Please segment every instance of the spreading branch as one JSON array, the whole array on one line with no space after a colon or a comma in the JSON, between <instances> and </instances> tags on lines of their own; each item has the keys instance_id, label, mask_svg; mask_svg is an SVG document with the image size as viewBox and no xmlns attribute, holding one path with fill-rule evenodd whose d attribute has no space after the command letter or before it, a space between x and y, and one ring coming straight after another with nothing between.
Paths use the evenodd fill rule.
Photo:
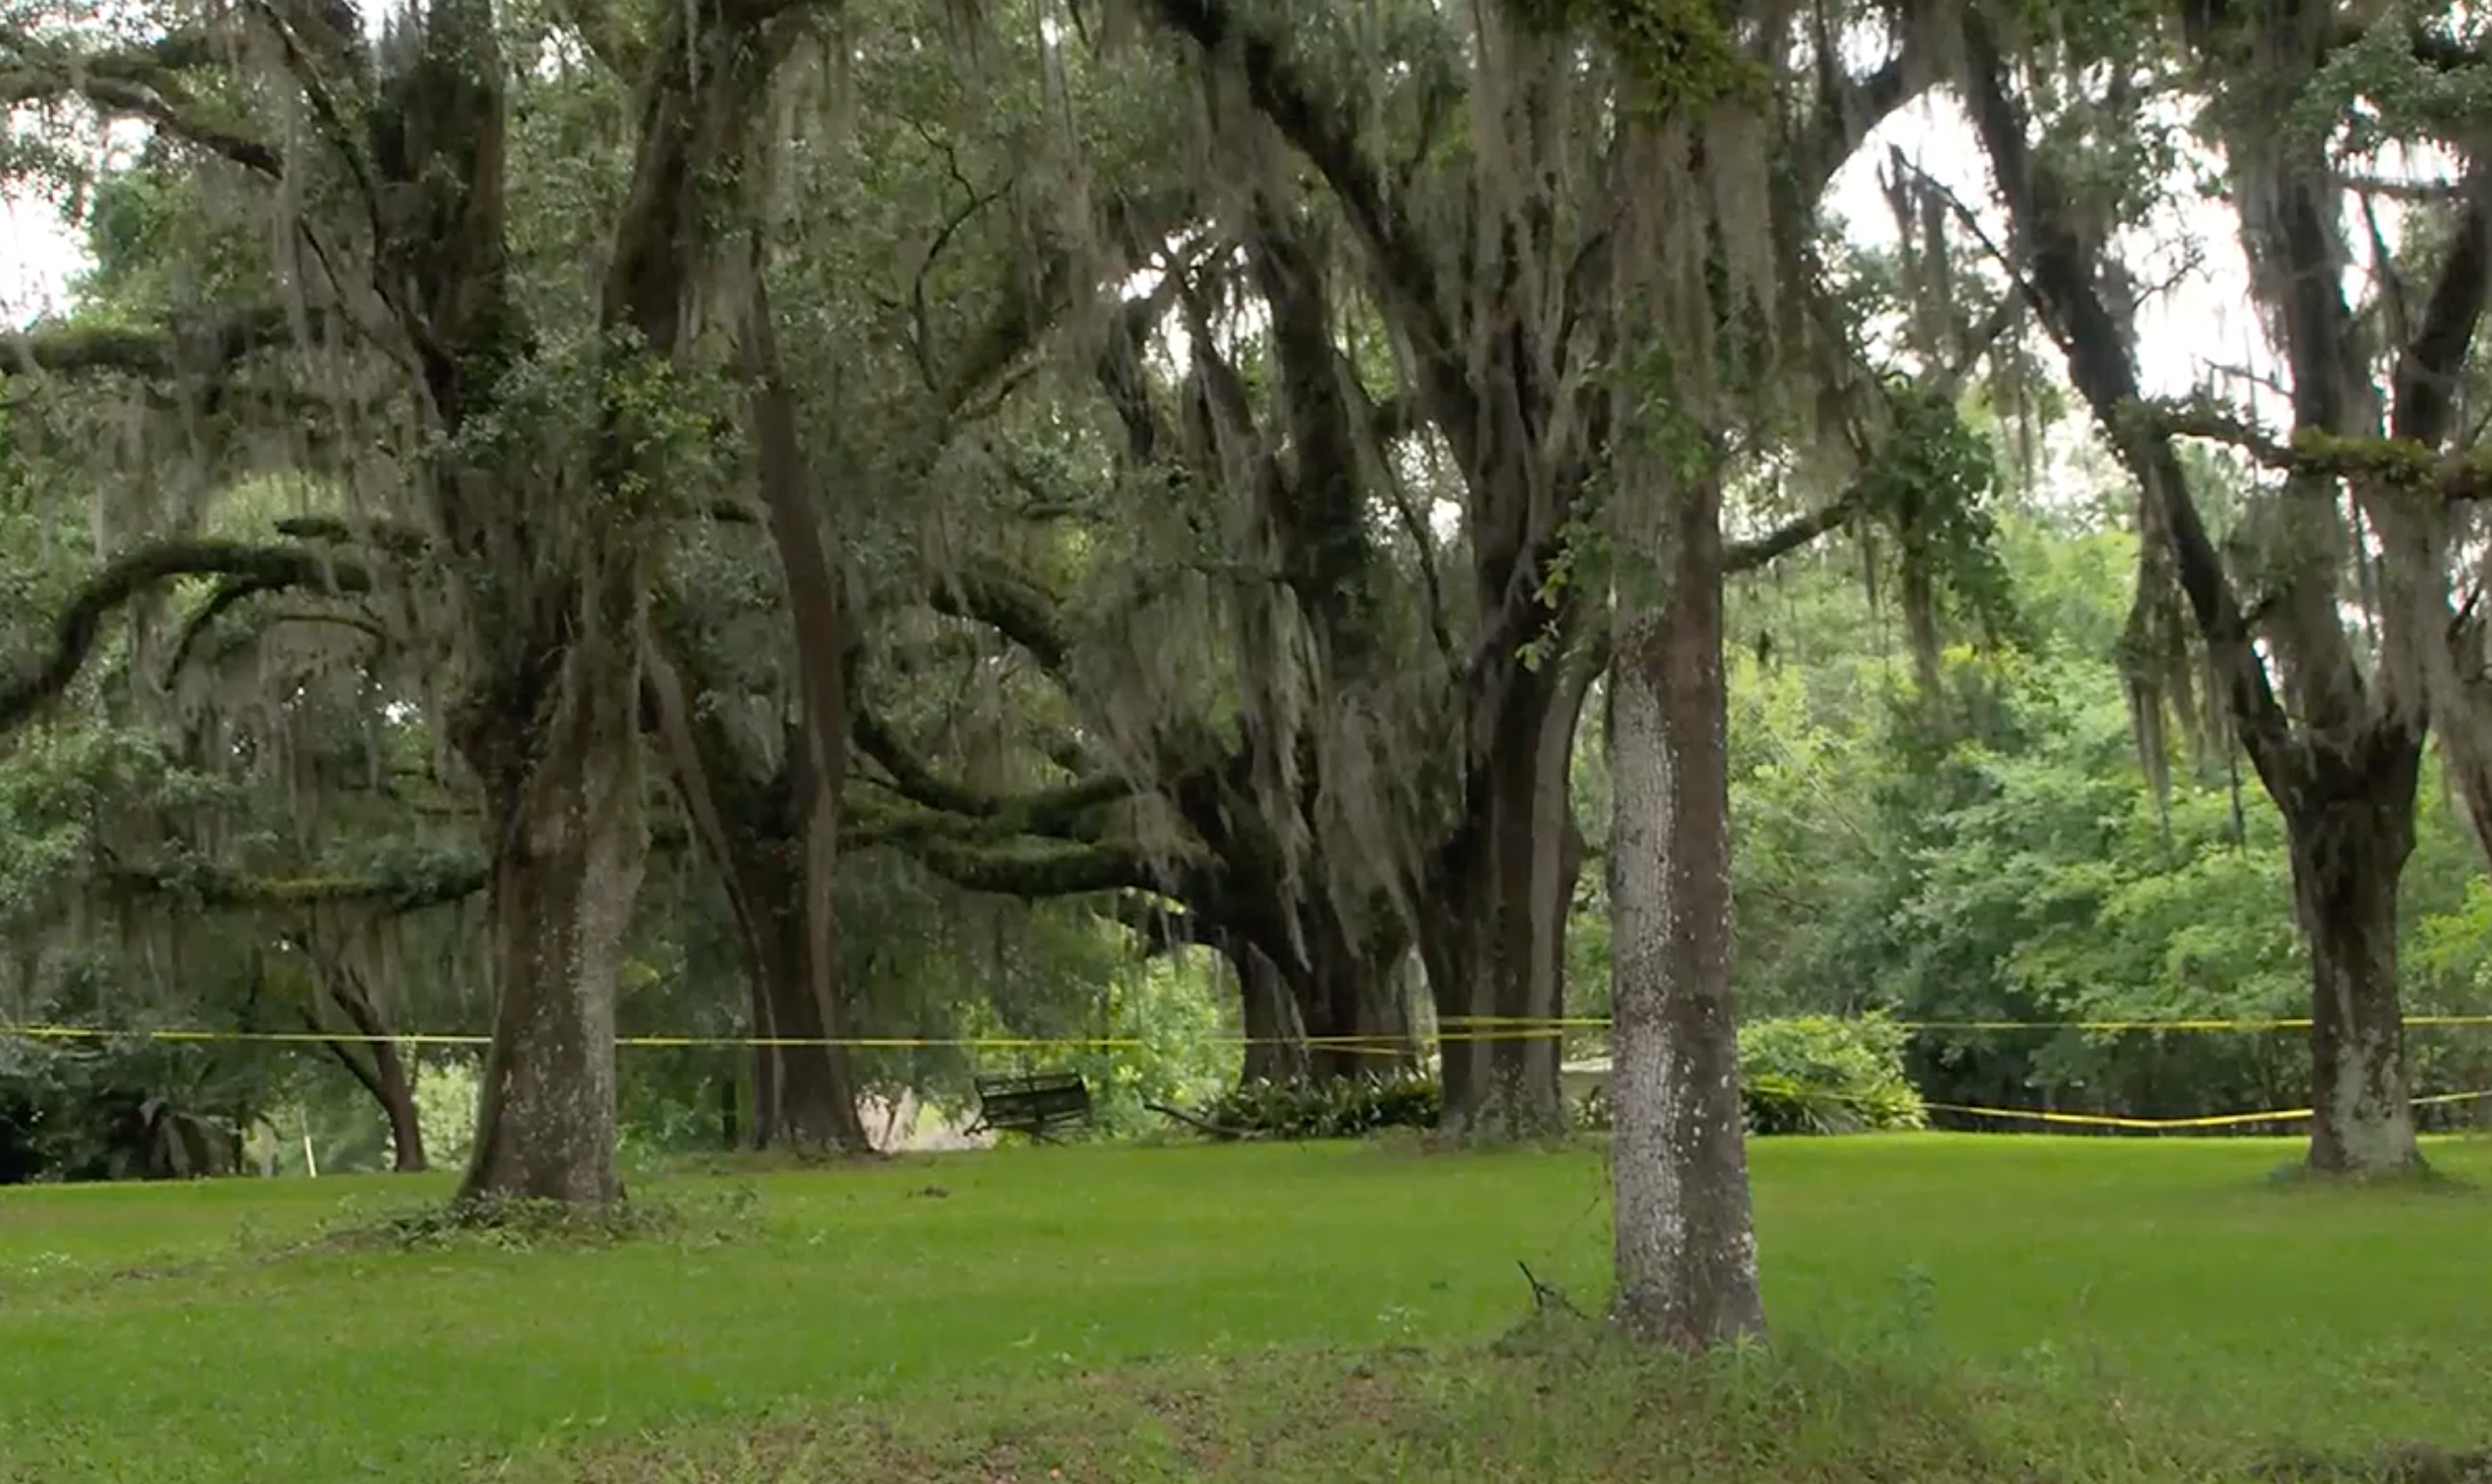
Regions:
<instances>
[{"instance_id":1,"label":"spreading branch","mask_svg":"<svg viewBox=\"0 0 2492 1484\"><path fill-rule=\"evenodd\" d=\"M292 341L290 318L282 308L271 307L249 311L212 322L143 328L69 323L0 337L0 374L39 371L66 374L112 372L144 377L168 377L183 373L219 373L256 352Z\"/></svg>"},{"instance_id":2,"label":"spreading branch","mask_svg":"<svg viewBox=\"0 0 2492 1484\"><path fill-rule=\"evenodd\" d=\"M908 750L872 709L860 700L851 707L851 734L859 749L890 774L890 787L905 799L930 810L973 818L1008 833L1080 840L1095 838L1100 809L1133 795L1132 784L1118 775L1101 775L1055 787L1017 795L995 794L970 788L939 777Z\"/></svg>"},{"instance_id":3,"label":"spreading branch","mask_svg":"<svg viewBox=\"0 0 2492 1484\"><path fill-rule=\"evenodd\" d=\"M1734 576L1755 571L1848 524L1868 510L1870 489L1864 482L1854 482L1838 497L1803 515L1794 519L1762 537L1729 544L1724 550L1724 574Z\"/></svg>"},{"instance_id":4,"label":"spreading branch","mask_svg":"<svg viewBox=\"0 0 2492 1484\"><path fill-rule=\"evenodd\" d=\"M148 122L163 134L274 180L283 176L283 158L273 145L201 110L175 71L146 49L82 56L42 45L15 31L0 38L17 56L15 63L0 67L0 106L47 104L76 97L106 116Z\"/></svg>"},{"instance_id":5,"label":"spreading branch","mask_svg":"<svg viewBox=\"0 0 2492 1484\"><path fill-rule=\"evenodd\" d=\"M1873 488L1867 480L1855 480L1836 498L1759 538L1729 544L1724 554L1725 574L1735 576L1758 569L1848 524L1869 511ZM1928 383L1928 390L1950 398L1979 362L2013 326L2017 301L2011 298L2002 302L1968 338L1964 351L1950 364L1939 370Z\"/></svg>"},{"instance_id":6,"label":"spreading branch","mask_svg":"<svg viewBox=\"0 0 2492 1484\"><path fill-rule=\"evenodd\" d=\"M932 595L932 605L938 612L985 624L1024 649L1048 673L1062 676L1069 667L1072 645L1059 621L1057 602L1039 585L996 562L973 561L964 570L950 576Z\"/></svg>"},{"instance_id":7,"label":"spreading branch","mask_svg":"<svg viewBox=\"0 0 2492 1484\"><path fill-rule=\"evenodd\" d=\"M922 841L909 846L907 852L932 872L963 889L1028 901L1123 891L1157 891L1162 879L1150 855L1135 845L1109 843L1087 846L1040 847L980 847L940 841Z\"/></svg>"},{"instance_id":8,"label":"spreading branch","mask_svg":"<svg viewBox=\"0 0 2492 1484\"><path fill-rule=\"evenodd\" d=\"M41 707L72 686L95 647L104 618L145 592L183 577L217 577L259 582L261 591L280 586L340 590L341 568L326 555L294 548L208 540L168 542L138 548L116 558L83 583L54 622L50 653L0 683L0 736L22 727Z\"/></svg>"},{"instance_id":9,"label":"spreading branch","mask_svg":"<svg viewBox=\"0 0 2492 1484\"><path fill-rule=\"evenodd\" d=\"M331 906L370 906L402 914L462 902L483 892L490 882L490 866L481 853L462 852L434 857L427 870L276 876L230 871L191 863L169 867L147 867L116 862L104 871L102 881L110 892L123 897L174 897L206 908L283 911Z\"/></svg>"},{"instance_id":10,"label":"spreading branch","mask_svg":"<svg viewBox=\"0 0 2492 1484\"><path fill-rule=\"evenodd\" d=\"M2069 186L2031 148L2023 111L2006 87L2006 65L1990 19L1974 8L1963 17L1964 88L1968 109L1984 143L2030 272L2018 282L2066 355L2070 376L2144 490L2149 510L2170 543L2180 583L2227 684L2239 735L2262 778L2279 798L2291 793L2303 767L2303 753L2253 640L2247 616L2191 495L2172 441L2128 413L2141 395L2127 337L2096 287L2095 250L2079 227Z\"/></svg>"},{"instance_id":11,"label":"spreading branch","mask_svg":"<svg viewBox=\"0 0 2492 1484\"><path fill-rule=\"evenodd\" d=\"M2456 416L2456 387L2492 293L2492 166L2477 165L2466 182L2468 204L2457 224L2439 276L2422 311L2421 320L2401 351L2393 379L2392 435L2417 447L2436 447L2446 438ZM2480 457L2476 460L2478 490L2487 468Z\"/></svg>"},{"instance_id":12,"label":"spreading branch","mask_svg":"<svg viewBox=\"0 0 2492 1484\"><path fill-rule=\"evenodd\" d=\"M2415 490L2453 503L2492 499L2492 455L2473 451L2445 455L2426 444L2399 437L2339 436L2305 429L2283 442L2245 418L2211 405L2138 402L2135 415L2151 431L2165 436L2200 438L2236 448L2265 467L2286 474Z\"/></svg>"},{"instance_id":13,"label":"spreading branch","mask_svg":"<svg viewBox=\"0 0 2492 1484\"><path fill-rule=\"evenodd\" d=\"M1411 352L1437 423L1470 464L1476 450L1463 446L1474 437L1476 393L1441 295L1430 248L1409 215L1392 199L1383 172L1360 144L1354 111L1345 100L1331 96L1290 57L1281 38L1241 22L1226 0L1155 0L1156 13L1171 29L1193 40L1207 55L1234 61L1254 105L1321 174L1370 257L1380 303Z\"/></svg>"},{"instance_id":14,"label":"spreading branch","mask_svg":"<svg viewBox=\"0 0 2492 1484\"><path fill-rule=\"evenodd\" d=\"M207 632L227 612L255 596L308 585L301 571L273 568L263 571L230 575L222 579L207 600L187 618L165 668L166 675L179 674ZM370 592L372 584L369 573L355 565L331 558L324 561L316 580L333 594Z\"/></svg>"}]
</instances>

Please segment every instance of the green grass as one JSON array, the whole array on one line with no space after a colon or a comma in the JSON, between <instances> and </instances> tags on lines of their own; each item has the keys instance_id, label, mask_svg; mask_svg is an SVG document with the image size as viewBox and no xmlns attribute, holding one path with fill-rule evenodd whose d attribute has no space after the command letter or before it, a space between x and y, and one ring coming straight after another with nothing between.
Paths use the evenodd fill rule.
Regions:
<instances>
[{"instance_id":1,"label":"green grass","mask_svg":"<svg viewBox=\"0 0 2492 1484\"><path fill-rule=\"evenodd\" d=\"M2388 1440L2492 1446L2492 1289L2482 1272L2492 1200L2470 1189L2336 1190L2270 1180L2290 1143L1909 1137L1762 1142L1753 1150L1762 1256L1778 1353L1688 1367L1625 1355L1564 1324L1513 1341L1530 1302L1516 1261L1596 1309L1608 1254L1603 1165L1595 1152L1437 1156L1360 1146L1016 1150L863 1168L645 1182L697 1211L687 1236L592 1250L503 1248L469 1239L438 1251L300 1245L320 1229L441 1198L447 1182L374 1178L0 1191L0 1479L49 1483L510 1479L528 1481L1042 1479L1151 1480L2164 1477L2221 1469L2293 1447L2348 1455ZM2439 1143L2434 1162L2466 1180L2492 1177L2492 1143ZM746 1232L712 1241L724 1190L756 1191Z\"/></svg>"}]
</instances>

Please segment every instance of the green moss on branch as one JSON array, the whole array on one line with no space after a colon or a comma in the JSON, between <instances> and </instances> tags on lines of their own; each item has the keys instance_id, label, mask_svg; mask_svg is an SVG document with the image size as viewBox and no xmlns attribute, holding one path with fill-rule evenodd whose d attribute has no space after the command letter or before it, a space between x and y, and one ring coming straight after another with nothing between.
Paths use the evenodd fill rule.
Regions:
<instances>
[{"instance_id":1,"label":"green moss on branch","mask_svg":"<svg viewBox=\"0 0 2492 1484\"><path fill-rule=\"evenodd\" d=\"M55 620L49 653L16 668L0 684L0 736L23 727L43 706L72 686L97 643L104 618L141 594L180 578L213 576L253 584L255 592L289 586L341 591L348 572L327 557L299 548L206 540L157 543L123 553L84 582Z\"/></svg>"}]
</instances>

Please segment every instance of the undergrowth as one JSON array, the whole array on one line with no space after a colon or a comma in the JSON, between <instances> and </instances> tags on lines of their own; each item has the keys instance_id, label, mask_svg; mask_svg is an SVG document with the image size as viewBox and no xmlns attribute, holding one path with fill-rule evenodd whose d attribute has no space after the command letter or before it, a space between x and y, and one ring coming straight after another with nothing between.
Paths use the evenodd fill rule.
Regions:
<instances>
[{"instance_id":1,"label":"undergrowth","mask_svg":"<svg viewBox=\"0 0 2492 1484\"><path fill-rule=\"evenodd\" d=\"M1460 1480L1467 1484L1611 1484L1615 1481L1681 1480L1704 1484L2134 1484L2254 1478L2261 1464L2121 1389L2088 1391L1942 1364L1914 1353L1830 1350L1795 1342L1691 1357L1633 1347L1596 1321L1544 1312L1488 1347L1357 1351L1280 1350L1233 1358L1094 1371L1003 1391L981 1388L895 1410L852 1407L729 1429L704 1429L495 1461L494 1469L530 1484L865 1484L901 1478L930 1484L1320 1484L1357 1480Z\"/></svg>"},{"instance_id":2,"label":"undergrowth","mask_svg":"<svg viewBox=\"0 0 2492 1484\"><path fill-rule=\"evenodd\" d=\"M470 1198L374 1214L346 1210L321 1233L321 1244L347 1250L443 1251L468 1245L520 1252L574 1247L597 1248L640 1241L661 1241L695 1247L721 1245L752 1232L759 1221L760 1192L748 1182L668 1198L638 1197L600 1208L585 1208L552 1201L507 1197Z\"/></svg>"}]
</instances>

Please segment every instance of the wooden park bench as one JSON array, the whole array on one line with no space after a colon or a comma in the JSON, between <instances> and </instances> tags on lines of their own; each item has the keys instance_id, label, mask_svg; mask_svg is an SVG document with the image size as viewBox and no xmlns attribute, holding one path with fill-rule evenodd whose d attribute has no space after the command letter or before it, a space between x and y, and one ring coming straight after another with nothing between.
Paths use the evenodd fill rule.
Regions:
<instances>
[{"instance_id":1,"label":"wooden park bench","mask_svg":"<svg viewBox=\"0 0 2492 1484\"><path fill-rule=\"evenodd\" d=\"M1024 1133L1034 1139L1045 1141L1059 1127L1077 1122L1087 1125L1092 1117L1092 1100L1083 1079L1077 1073L1047 1073L1030 1075L974 1078L974 1084L980 1105L979 1115L966 1132L987 1129Z\"/></svg>"}]
</instances>

